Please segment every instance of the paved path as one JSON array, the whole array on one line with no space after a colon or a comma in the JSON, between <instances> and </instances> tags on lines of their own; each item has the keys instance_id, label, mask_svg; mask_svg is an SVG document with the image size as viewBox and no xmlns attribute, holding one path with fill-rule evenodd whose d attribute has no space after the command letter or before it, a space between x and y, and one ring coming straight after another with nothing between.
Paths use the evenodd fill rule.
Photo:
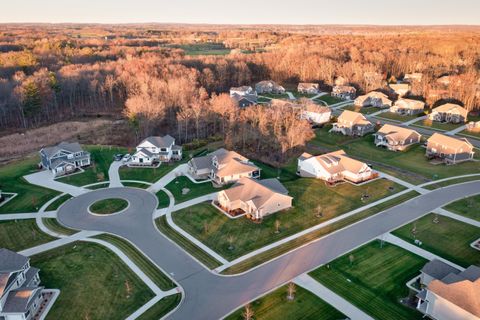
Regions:
<instances>
[{"instance_id":1,"label":"paved path","mask_svg":"<svg viewBox=\"0 0 480 320\"><path fill-rule=\"evenodd\" d=\"M327 95L327 93L325 92L321 92L316 95L310 98L310 100L313 100L321 97L325 95Z\"/></svg>"},{"instance_id":2,"label":"paved path","mask_svg":"<svg viewBox=\"0 0 480 320\"><path fill-rule=\"evenodd\" d=\"M380 114L384 113L389 112L389 109L383 109L381 110L380 110L369 115L370 117L374 117Z\"/></svg>"},{"instance_id":3,"label":"paved path","mask_svg":"<svg viewBox=\"0 0 480 320\"><path fill-rule=\"evenodd\" d=\"M183 174L183 173L188 171L188 164L181 164L158 180L158 181L151 185L147 190L153 193L156 193L163 188L170 182L178 176L184 175Z\"/></svg>"},{"instance_id":4,"label":"paved path","mask_svg":"<svg viewBox=\"0 0 480 320\"><path fill-rule=\"evenodd\" d=\"M420 194L424 194L430 192L429 190L426 190L419 186L415 185L414 185L403 180L397 178L393 176L383 172L378 171L380 177L382 177L392 181L409 189L414 190L420 193Z\"/></svg>"},{"instance_id":5,"label":"paved path","mask_svg":"<svg viewBox=\"0 0 480 320\"><path fill-rule=\"evenodd\" d=\"M299 286L313 293L344 314L349 318L353 320L372 320L374 319L346 300L329 289L318 282L307 274L302 274L294 279L293 282Z\"/></svg>"},{"instance_id":6,"label":"paved path","mask_svg":"<svg viewBox=\"0 0 480 320\"><path fill-rule=\"evenodd\" d=\"M441 215L444 216L460 221L474 226L480 228L480 221L479 221L472 219L466 217L449 211L442 208L438 208L434 210L433 211L433 212Z\"/></svg>"},{"instance_id":7,"label":"paved path","mask_svg":"<svg viewBox=\"0 0 480 320\"><path fill-rule=\"evenodd\" d=\"M123 186L120 180L120 176L119 171L120 167L123 165L122 161L113 161L110 166L109 169L108 173L109 177L109 187L121 187Z\"/></svg>"},{"instance_id":8,"label":"paved path","mask_svg":"<svg viewBox=\"0 0 480 320\"><path fill-rule=\"evenodd\" d=\"M449 131L444 134L450 135L454 135L466 129L466 125L463 125L459 127L450 131Z\"/></svg>"},{"instance_id":9,"label":"paved path","mask_svg":"<svg viewBox=\"0 0 480 320\"><path fill-rule=\"evenodd\" d=\"M286 91L286 93L288 96L290 100L296 100L296 98L293 94L292 92Z\"/></svg>"},{"instance_id":10,"label":"paved path","mask_svg":"<svg viewBox=\"0 0 480 320\"><path fill-rule=\"evenodd\" d=\"M421 120L425 120L427 117L428 116L421 116L423 117L418 117L408 121L401 123L405 126L408 126Z\"/></svg>"},{"instance_id":11,"label":"paved path","mask_svg":"<svg viewBox=\"0 0 480 320\"><path fill-rule=\"evenodd\" d=\"M352 100L348 100L344 101L329 105L329 107L334 110L342 108L348 105L353 104L354 101Z\"/></svg>"},{"instance_id":12,"label":"paved path","mask_svg":"<svg viewBox=\"0 0 480 320\"><path fill-rule=\"evenodd\" d=\"M73 196L78 196L89 191L81 187L77 187L69 184L63 183L53 179L53 176L51 172L47 170L44 170L39 172L24 176L24 177L29 183L43 187L61 192L70 194Z\"/></svg>"}]
</instances>

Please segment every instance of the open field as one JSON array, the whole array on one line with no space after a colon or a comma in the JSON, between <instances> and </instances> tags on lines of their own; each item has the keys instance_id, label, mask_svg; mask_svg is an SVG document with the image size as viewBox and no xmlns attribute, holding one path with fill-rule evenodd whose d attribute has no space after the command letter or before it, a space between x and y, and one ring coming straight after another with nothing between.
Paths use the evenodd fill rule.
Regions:
<instances>
[{"instance_id":1,"label":"open field","mask_svg":"<svg viewBox=\"0 0 480 320\"><path fill-rule=\"evenodd\" d=\"M466 268L473 264L480 265L480 253L469 245L480 236L480 228L446 217L438 215L438 223L434 223L435 214L429 214L392 232L395 235L411 243L416 239L422 241L422 248L429 251ZM416 230L415 235L411 234L415 226Z\"/></svg>"},{"instance_id":2,"label":"open field","mask_svg":"<svg viewBox=\"0 0 480 320\"><path fill-rule=\"evenodd\" d=\"M98 201L92 204L89 208L89 210L93 213L102 215L103 214L111 214L122 211L128 207L128 201L127 201L123 199L116 198L112 198L110 199L106 199Z\"/></svg>"},{"instance_id":3,"label":"open field","mask_svg":"<svg viewBox=\"0 0 480 320\"><path fill-rule=\"evenodd\" d=\"M195 56L202 55L226 55L230 53L231 49L227 48L221 43L199 43L195 44L175 45L169 46L172 48L178 48L184 50L185 55Z\"/></svg>"},{"instance_id":4,"label":"open field","mask_svg":"<svg viewBox=\"0 0 480 320\"><path fill-rule=\"evenodd\" d=\"M143 320L160 319L167 314L172 310L180 303L182 295L179 293L177 294L171 295L163 298L153 306L144 313L137 318L137 320Z\"/></svg>"},{"instance_id":5,"label":"open field","mask_svg":"<svg viewBox=\"0 0 480 320\"><path fill-rule=\"evenodd\" d=\"M474 196L459 200L448 205L444 208L450 211L478 221L480 221L480 195Z\"/></svg>"},{"instance_id":6,"label":"open field","mask_svg":"<svg viewBox=\"0 0 480 320\"><path fill-rule=\"evenodd\" d=\"M152 298L153 294L143 282L113 253L99 245L88 243L78 242L33 256L31 260L31 265L41 269L40 274L42 284L47 288L55 288L60 289L61 293L47 316L52 319L124 319Z\"/></svg>"},{"instance_id":7,"label":"open field","mask_svg":"<svg viewBox=\"0 0 480 320\"><path fill-rule=\"evenodd\" d=\"M424 259L393 245L384 243L381 249L379 241L374 241L359 248L348 254L337 259L330 263L311 272L311 276L376 319L403 319L407 320L422 319L422 314L414 309L401 304L400 299L408 297L410 292L405 283L417 275L419 271L427 261ZM349 262L352 256L353 263Z\"/></svg>"},{"instance_id":8,"label":"open field","mask_svg":"<svg viewBox=\"0 0 480 320\"><path fill-rule=\"evenodd\" d=\"M173 195L175 199L176 204L190 200L195 198L222 190L223 188L214 188L211 182L207 182L198 184L194 183L188 178L184 176L179 176L166 185L165 188L169 190ZM184 189L190 189L187 193L183 194L182 191Z\"/></svg>"},{"instance_id":9,"label":"open field","mask_svg":"<svg viewBox=\"0 0 480 320\"><path fill-rule=\"evenodd\" d=\"M38 228L34 219L25 219L27 220L9 221L0 221L0 248L6 248L15 251L19 251L39 245L56 239L44 233Z\"/></svg>"}]
</instances>

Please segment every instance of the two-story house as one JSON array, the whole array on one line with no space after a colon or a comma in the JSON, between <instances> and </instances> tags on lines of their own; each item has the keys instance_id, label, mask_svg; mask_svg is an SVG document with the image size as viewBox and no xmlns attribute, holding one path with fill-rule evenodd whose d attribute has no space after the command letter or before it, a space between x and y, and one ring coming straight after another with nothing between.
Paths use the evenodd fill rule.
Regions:
<instances>
[{"instance_id":1,"label":"two-story house","mask_svg":"<svg viewBox=\"0 0 480 320\"><path fill-rule=\"evenodd\" d=\"M40 150L41 166L46 169L50 170L55 176L59 176L74 172L79 168L87 166L91 164L90 153L83 150L79 143L75 142L74 143L62 142L57 145L52 147L46 147Z\"/></svg>"},{"instance_id":2,"label":"two-story house","mask_svg":"<svg viewBox=\"0 0 480 320\"><path fill-rule=\"evenodd\" d=\"M433 109L431 113L427 116L430 120L439 122L458 123L465 123L467 120L468 111L460 105L451 103L447 103Z\"/></svg>"},{"instance_id":3,"label":"two-story house","mask_svg":"<svg viewBox=\"0 0 480 320\"><path fill-rule=\"evenodd\" d=\"M165 136L151 136L143 140L136 148L136 152L132 156L131 160L131 164L136 165L143 165L148 166L153 164L157 162L168 162L174 160L182 160L182 147L175 144L175 139L169 135Z\"/></svg>"},{"instance_id":4,"label":"two-story house","mask_svg":"<svg viewBox=\"0 0 480 320\"><path fill-rule=\"evenodd\" d=\"M300 93L309 94L315 94L319 93L319 84L317 83L299 83L297 87L297 91Z\"/></svg>"},{"instance_id":5,"label":"two-story house","mask_svg":"<svg viewBox=\"0 0 480 320\"><path fill-rule=\"evenodd\" d=\"M425 103L422 101L410 99L406 99L405 98L401 99L398 99L394 104L389 110L390 112L395 113L402 115L415 115L420 114L424 112Z\"/></svg>"},{"instance_id":6,"label":"two-story house","mask_svg":"<svg viewBox=\"0 0 480 320\"><path fill-rule=\"evenodd\" d=\"M255 86L255 91L259 94L266 94L264 93L271 94L281 94L285 93L285 88L275 82L271 80L266 80L258 82Z\"/></svg>"},{"instance_id":7,"label":"two-story house","mask_svg":"<svg viewBox=\"0 0 480 320\"><path fill-rule=\"evenodd\" d=\"M410 92L411 88L409 83L393 83L388 85L391 91L400 97L404 97L408 93Z\"/></svg>"},{"instance_id":8,"label":"two-story house","mask_svg":"<svg viewBox=\"0 0 480 320\"><path fill-rule=\"evenodd\" d=\"M354 101L354 105L360 107L366 107L370 106L380 108L388 108L392 106L392 101L388 98L389 97L381 92L373 91L365 95L364 95L357 97Z\"/></svg>"},{"instance_id":9,"label":"two-story house","mask_svg":"<svg viewBox=\"0 0 480 320\"><path fill-rule=\"evenodd\" d=\"M374 131L374 126L371 122L367 120L363 114L356 112L348 110L344 110L338 118L336 123L334 123L332 128L330 132L342 133L343 135L354 136L363 136L368 133Z\"/></svg>"},{"instance_id":10,"label":"two-story house","mask_svg":"<svg viewBox=\"0 0 480 320\"><path fill-rule=\"evenodd\" d=\"M332 88L331 96L344 100L354 100L356 96L356 88L355 88L351 86L341 85L337 85Z\"/></svg>"},{"instance_id":11,"label":"two-story house","mask_svg":"<svg viewBox=\"0 0 480 320\"><path fill-rule=\"evenodd\" d=\"M474 156L474 148L472 144L465 138L456 138L438 133L434 133L427 141L426 155L429 159L433 159L433 158L442 160L445 164L453 164L462 162L472 160Z\"/></svg>"},{"instance_id":12,"label":"two-story house","mask_svg":"<svg viewBox=\"0 0 480 320\"><path fill-rule=\"evenodd\" d=\"M233 97L234 95L243 96L250 95L254 95L256 96L257 94L251 86L242 86L238 87L234 87L230 88L230 96Z\"/></svg>"},{"instance_id":13,"label":"two-story house","mask_svg":"<svg viewBox=\"0 0 480 320\"><path fill-rule=\"evenodd\" d=\"M414 130L389 124L385 124L374 134L375 140L374 142L377 147L385 147L390 150L395 151L403 151L410 146L420 142L421 136L419 133Z\"/></svg>"}]
</instances>

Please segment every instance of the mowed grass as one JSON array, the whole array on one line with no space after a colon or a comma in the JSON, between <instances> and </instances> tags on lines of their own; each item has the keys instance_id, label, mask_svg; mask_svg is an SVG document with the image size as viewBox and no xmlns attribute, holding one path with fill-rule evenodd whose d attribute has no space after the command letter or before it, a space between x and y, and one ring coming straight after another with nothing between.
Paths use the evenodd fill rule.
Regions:
<instances>
[{"instance_id":1,"label":"mowed grass","mask_svg":"<svg viewBox=\"0 0 480 320\"><path fill-rule=\"evenodd\" d=\"M417 275L427 260L424 259L396 246L384 242L382 249L378 241L374 241L359 248L310 273L312 277L371 316L376 319L422 319L422 314L414 309L401 304L399 300L410 295L405 283ZM353 263L350 262L350 255L353 259Z\"/></svg>"},{"instance_id":2,"label":"mowed grass","mask_svg":"<svg viewBox=\"0 0 480 320\"><path fill-rule=\"evenodd\" d=\"M470 197L466 198L453 202L444 208L450 211L475 220L480 221L480 195Z\"/></svg>"},{"instance_id":3,"label":"mowed grass","mask_svg":"<svg viewBox=\"0 0 480 320\"><path fill-rule=\"evenodd\" d=\"M157 168L142 168L122 166L119 171L120 176L121 180L132 180L143 181L152 183L155 182L161 178L176 167L179 163L163 163Z\"/></svg>"},{"instance_id":4,"label":"mowed grass","mask_svg":"<svg viewBox=\"0 0 480 320\"><path fill-rule=\"evenodd\" d=\"M163 191L161 190L156 193L156 194L158 201L158 209L168 207L170 204L170 199L166 193Z\"/></svg>"},{"instance_id":5,"label":"mowed grass","mask_svg":"<svg viewBox=\"0 0 480 320\"><path fill-rule=\"evenodd\" d=\"M209 247L227 259L234 259L249 252L308 228L402 190L402 187L384 179L376 180L361 186L355 186L347 183L333 187L327 187L323 181L312 179L305 178L283 183L288 190L290 194L294 199L293 208L270 215L264 218L261 223L255 223L245 218L231 219L219 211L209 203L204 203L181 210L173 213L173 219L177 225L204 243ZM276 233L275 223L277 219L280 224L280 232ZM231 237L233 237L234 249L229 249ZM365 194L369 195L368 200L361 201L361 197ZM320 208L323 216L318 217L315 211Z\"/></svg>"},{"instance_id":6,"label":"mowed grass","mask_svg":"<svg viewBox=\"0 0 480 320\"><path fill-rule=\"evenodd\" d=\"M56 239L44 233L38 228L34 219L26 219L22 220L0 221L0 248L6 248L13 251L19 251L33 247L48 242L56 240Z\"/></svg>"},{"instance_id":7,"label":"mowed grass","mask_svg":"<svg viewBox=\"0 0 480 320\"><path fill-rule=\"evenodd\" d=\"M422 241L422 248L429 251L466 268L471 265L480 265L480 256L479 251L469 247L471 243L480 237L480 228L443 216L438 215L438 223L434 222L435 214L430 214L421 218L394 231L393 234L411 243L416 239ZM415 226L416 230L415 236L411 233Z\"/></svg>"},{"instance_id":8,"label":"mowed grass","mask_svg":"<svg viewBox=\"0 0 480 320\"><path fill-rule=\"evenodd\" d=\"M182 296L180 293L176 294L170 295L163 298L158 302L137 318L137 320L145 320L160 319L171 311L180 303Z\"/></svg>"},{"instance_id":9,"label":"mowed grass","mask_svg":"<svg viewBox=\"0 0 480 320\"><path fill-rule=\"evenodd\" d=\"M446 123L434 121L427 119L422 120L424 121L418 121L411 125L414 126L419 126L428 127L432 129L435 129L443 131L449 131L457 128L465 124L461 123L457 124L450 123Z\"/></svg>"},{"instance_id":10,"label":"mowed grass","mask_svg":"<svg viewBox=\"0 0 480 320\"><path fill-rule=\"evenodd\" d=\"M187 201L195 198L222 190L223 188L214 188L211 182L197 183L192 182L190 179L184 176L179 176L166 185L165 188L169 190L173 195L175 199L175 204ZM190 190L183 195L182 189L188 189Z\"/></svg>"},{"instance_id":11,"label":"mowed grass","mask_svg":"<svg viewBox=\"0 0 480 320\"><path fill-rule=\"evenodd\" d=\"M34 212L38 211L43 204L54 197L60 194L59 192L30 184L22 176L37 172L37 166L39 162L39 157L35 156L24 160L16 161L0 167L0 190L7 192L17 193L18 195L7 203L0 207L0 213L7 213Z\"/></svg>"},{"instance_id":12,"label":"mowed grass","mask_svg":"<svg viewBox=\"0 0 480 320\"><path fill-rule=\"evenodd\" d=\"M339 99L341 98L334 97L330 95L325 95L320 97L315 99L315 100L319 100L324 101L329 105L330 105L344 101L345 100Z\"/></svg>"},{"instance_id":13,"label":"mowed grass","mask_svg":"<svg viewBox=\"0 0 480 320\"><path fill-rule=\"evenodd\" d=\"M301 287L296 286L294 300L287 300L287 286L283 286L254 301L250 305L254 314L254 319L263 320L276 320L280 319L297 320L333 320L344 319L347 317L314 294ZM224 319L227 320L244 320L243 313L245 309L242 307Z\"/></svg>"},{"instance_id":14,"label":"mowed grass","mask_svg":"<svg viewBox=\"0 0 480 320\"><path fill-rule=\"evenodd\" d=\"M402 122L406 122L425 115L423 112L421 114L415 115L402 115L395 113L390 112L386 112L378 115L375 117L382 118Z\"/></svg>"},{"instance_id":15,"label":"mowed grass","mask_svg":"<svg viewBox=\"0 0 480 320\"><path fill-rule=\"evenodd\" d=\"M463 183L473 181L480 180L480 176L478 175L474 175L470 176L466 176L459 178L455 178L448 180L434 183L424 186L425 189L430 190L438 189L439 188L449 186L455 184Z\"/></svg>"},{"instance_id":16,"label":"mowed grass","mask_svg":"<svg viewBox=\"0 0 480 320\"><path fill-rule=\"evenodd\" d=\"M63 195L51 203L46 209L46 211L51 211L56 210L65 202L72 198L73 197L69 194L65 194Z\"/></svg>"},{"instance_id":17,"label":"mowed grass","mask_svg":"<svg viewBox=\"0 0 480 320\"><path fill-rule=\"evenodd\" d=\"M92 204L89 208L89 209L92 213L99 214L110 214L118 212L123 210L127 208L129 204L127 200L116 198L110 198L108 199L100 200Z\"/></svg>"},{"instance_id":18,"label":"mowed grass","mask_svg":"<svg viewBox=\"0 0 480 320\"><path fill-rule=\"evenodd\" d=\"M197 44L174 45L169 46L173 48L178 48L184 50L186 56L187 55L195 56L202 55L226 55L230 53L231 49L225 47L223 43L195 43Z\"/></svg>"},{"instance_id":19,"label":"mowed grass","mask_svg":"<svg viewBox=\"0 0 480 320\"><path fill-rule=\"evenodd\" d=\"M61 293L47 316L51 319L124 319L150 300L154 295L144 283L113 253L100 245L88 243L78 242L65 246L33 256L31 260L31 265L40 269L40 277L45 288L53 288L60 289Z\"/></svg>"},{"instance_id":20,"label":"mowed grass","mask_svg":"<svg viewBox=\"0 0 480 320\"><path fill-rule=\"evenodd\" d=\"M78 232L77 230L71 229L64 226L60 224L56 218L42 218L43 224L50 230L60 234L67 235L72 235Z\"/></svg>"},{"instance_id":21,"label":"mowed grass","mask_svg":"<svg viewBox=\"0 0 480 320\"><path fill-rule=\"evenodd\" d=\"M345 110L349 110L352 111L357 112L368 115L382 110L381 108L373 107L362 107L351 105L352 106L347 106L341 109Z\"/></svg>"}]
</instances>

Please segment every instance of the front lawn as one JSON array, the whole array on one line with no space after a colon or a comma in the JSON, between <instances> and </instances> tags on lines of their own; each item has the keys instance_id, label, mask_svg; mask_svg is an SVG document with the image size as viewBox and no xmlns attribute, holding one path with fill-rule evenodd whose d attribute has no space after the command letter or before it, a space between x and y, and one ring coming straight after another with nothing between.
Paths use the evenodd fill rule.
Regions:
<instances>
[{"instance_id":1,"label":"front lawn","mask_svg":"<svg viewBox=\"0 0 480 320\"><path fill-rule=\"evenodd\" d=\"M361 113L367 115L383 110L381 108L373 107L362 107L351 105L343 108L341 109L346 110L348 110Z\"/></svg>"},{"instance_id":2,"label":"front lawn","mask_svg":"<svg viewBox=\"0 0 480 320\"><path fill-rule=\"evenodd\" d=\"M170 204L170 199L166 193L163 191L161 190L156 193L156 194L158 201L158 205L157 209L165 208L169 206Z\"/></svg>"},{"instance_id":3,"label":"front lawn","mask_svg":"<svg viewBox=\"0 0 480 320\"><path fill-rule=\"evenodd\" d=\"M123 210L127 208L129 204L126 200L118 198L112 198L108 199L100 200L92 204L89 208L89 210L93 213L103 215L107 214L111 214L122 211Z\"/></svg>"},{"instance_id":4,"label":"front lawn","mask_svg":"<svg viewBox=\"0 0 480 320\"><path fill-rule=\"evenodd\" d=\"M422 121L415 122L412 126L421 126L428 127L432 129L437 129L443 131L450 131L455 129L465 124L461 123L459 124L447 123L443 123L426 119Z\"/></svg>"},{"instance_id":5,"label":"front lawn","mask_svg":"<svg viewBox=\"0 0 480 320\"><path fill-rule=\"evenodd\" d=\"M164 176L178 165L178 163L163 163L157 168L143 168L122 166L119 171L121 181L122 180L135 180L140 181L151 182L151 183L155 182Z\"/></svg>"},{"instance_id":6,"label":"front lawn","mask_svg":"<svg viewBox=\"0 0 480 320\"><path fill-rule=\"evenodd\" d=\"M298 286L295 287L295 297L292 301L287 299L287 284L266 295L250 303L250 305L253 311L254 319L269 320L285 319L292 320L336 320L347 318L343 314L314 294L303 288ZM243 313L245 309L242 307L224 319L227 320L244 320Z\"/></svg>"},{"instance_id":7,"label":"front lawn","mask_svg":"<svg viewBox=\"0 0 480 320\"><path fill-rule=\"evenodd\" d=\"M320 100L325 102L329 105L336 104L336 103L343 102L344 100L334 97L330 95L324 95L320 97L315 99L316 100Z\"/></svg>"},{"instance_id":8,"label":"front lawn","mask_svg":"<svg viewBox=\"0 0 480 320\"><path fill-rule=\"evenodd\" d=\"M182 296L180 293L170 295L163 298L158 302L138 317L137 320L145 320L160 319L171 311L181 302Z\"/></svg>"},{"instance_id":9,"label":"front lawn","mask_svg":"<svg viewBox=\"0 0 480 320\"><path fill-rule=\"evenodd\" d=\"M169 190L173 195L175 199L175 204L187 201L195 198L222 190L222 188L214 188L211 182L197 183L192 182L190 179L184 176L179 176L166 185L165 188ZM186 192L184 194L182 190Z\"/></svg>"},{"instance_id":10,"label":"front lawn","mask_svg":"<svg viewBox=\"0 0 480 320\"><path fill-rule=\"evenodd\" d=\"M56 240L56 239L44 233L38 228L34 219L27 219L25 220L0 221L0 248L6 248L13 251L19 251L33 247L45 243Z\"/></svg>"},{"instance_id":11,"label":"front lawn","mask_svg":"<svg viewBox=\"0 0 480 320\"><path fill-rule=\"evenodd\" d=\"M336 150L341 149L344 144L354 141L363 139L359 137L347 136L342 134L336 133L332 133L328 132L332 127L331 125L327 125L322 128L315 130L315 137L309 141L309 144L319 147L328 149L333 151Z\"/></svg>"},{"instance_id":12,"label":"front lawn","mask_svg":"<svg viewBox=\"0 0 480 320\"><path fill-rule=\"evenodd\" d=\"M69 194L65 194L63 195L54 201L47 207L45 211L51 211L56 210L65 202L72 198L73 197Z\"/></svg>"},{"instance_id":13,"label":"front lawn","mask_svg":"<svg viewBox=\"0 0 480 320\"><path fill-rule=\"evenodd\" d=\"M426 114L422 113L417 115L401 115L397 113L387 112L377 115L376 117L381 118L402 122L406 122L425 115Z\"/></svg>"},{"instance_id":14,"label":"front lawn","mask_svg":"<svg viewBox=\"0 0 480 320\"><path fill-rule=\"evenodd\" d=\"M480 221L480 195L476 195L471 197L465 198L452 203L446 206L445 209L463 216Z\"/></svg>"},{"instance_id":15,"label":"front lawn","mask_svg":"<svg viewBox=\"0 0 480 320\"><path fill-rule=\"evenodd\" d=\"M261 93L263 94L258 94L259 98L264 97L270 98L273 99L289 99L289 95L285 93L281 94L265 93Z\"/></svg>"},{"instance_id":16,"label":"front lawn","mask_svg":"<svg viewBox=\"0 0 480 320\"><path fill-rule=\"evenodd\" d=\"M471 265L480 265L480 255L478 251L469 246L471 243L480 237L480 228L443 216L438 215L438 223L434 222L435 214L429 214L394 231L393 234L412 244L416 238L422 242L422 248L453 262L466 268ZM411 233L414 228L416 228L415 236Z\"/></svg>"},{"instance_id":17,"label":"front lawn","mask_svg":"<svg viewBox=\"0 0 480 320\"><path fill-rule=\"evenodd\" d=\"M31 260L31 265L40 269L40 276L43 287L60 289L61 293L47 316L51 319L125 319L152 298L154 294L149 289L114 253L99 245L90 243L78 242L33 256Z\"/></svg>"},{"instance_id":18,"label":"front lawn","mask_svg":"<svg viewBox=\"0 0 480 320\"><path fill-rule=\"evenodd\" d=\"M414 309L401 304L400 299L408 297L410 293L405 283L417 275L427 260L405 250L385 242L381 249L379 241L374 241L359 248L310 273L312 277L371 316L376 319L409 319L422 319L422 314Z\"/></svg>"}]
</instances>

